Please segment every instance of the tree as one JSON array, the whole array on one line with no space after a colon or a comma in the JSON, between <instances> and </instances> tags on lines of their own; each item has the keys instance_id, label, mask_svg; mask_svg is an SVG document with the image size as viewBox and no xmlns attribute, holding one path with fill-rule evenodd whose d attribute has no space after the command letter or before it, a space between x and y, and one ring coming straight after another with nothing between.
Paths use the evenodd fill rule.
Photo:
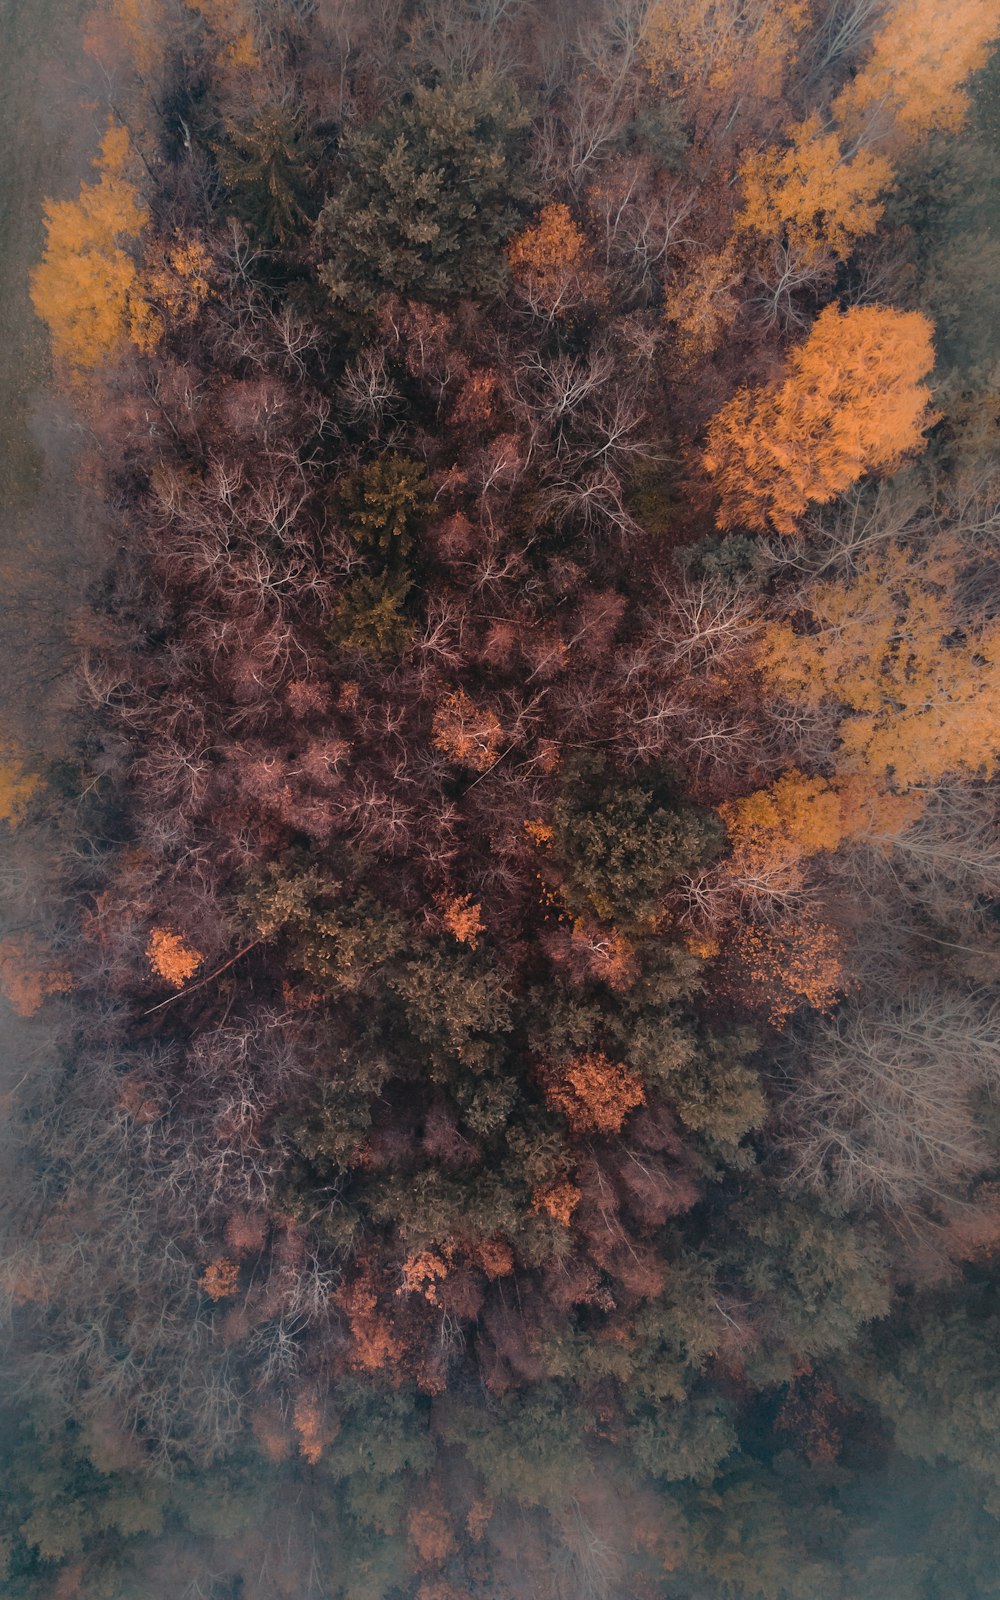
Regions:
<instances>
[{"instance_id":1,"label":"tree","mask_svg":"<svg viewBox=\"0 0 1000 1600\"><path fill-rule=\"evenodd\" d=\"M319 144L306 132L300 112L280 102L257 110L248 118L225 121L223 137L213 145L218 165L235 211L253 237L268 245L285 245L306 231L314 214L312 203L316 167L321 153Z\"/></svg>"},{"instance_id":2,"label":"tree","mask_svg":"<svg viewBox=\"0 0 1000 1600\"><path fill-rule=\"evenodd\" d=\"M785 1111L788 1130L784 1143L795 1180L852 1207L877 1205L906 1210L939 1205L984 1167L991 1157L977 1112L977 1097L994 1094L1000 1079L1000 1048L996 1035L997 1011L975 997L936 985L915 988L901 998L850 1006L838 1017L818 1024Z\"/></svg>"},{"instance_id":3,"label":"tree","mask_svg":"<svg viewBox=\"0 0 1000 1600\"><path fill-rule=\"evenodd\" d=\"M945 536L924 551L890 541L862 560L853 581L830 580L810 586L804 598L812 616L810 631L802 633L783 621L769 624L763 637L760 658L767 682L790 700L815 710L828 699L844 708L834 760L842 773L862 778L875 790L892 787L898 791L937 782L950 772L970 777L994 772L1000 750L1000 736L994 712L1000 690L1000 627L994 622L975 627L958 604L954 579L964 557L956 542Z\"/></svg>"},{"instance_id":4,"label":"tree","mask_svg":"<svg viewBox=\"0 0 1000 1600\"><path fill-rule=\"evenodd\" d=\"M129 156L129 133L124 127L110 126L94 163L100 175L96 182L82 185L77 201L46 202L46 249L31 277L31 295L36 312L49 326L55 356L77 370L99 366L129 338L144 349L155 343L155 330L143 295L137 264L123 244L135 245L150 216L136 186L124 176Z\"/></svg>"},{"instance_id":5,"label":"tree","mask_svg":"<svg viewBox=\"0 0 1000 1600\"><path fill-rule=\"evenodd\" d=\"M929 409L930 391L922 381L934 364L931 325L923 315L868 306L842 311L830 305L818 316L807 340L790 354L786 379L764 389L741 391L711 420L704 460L721 498L717 522L722 530L741 525L762 531L769 525L789 535L809 503L830 501L868 471L890 472L921 446L923 432L935 418Z\"/></svg>"},{"instance_id":6,"label":"tree","mask_svg":"<svg viewBox=\"0 0 1000 1600\"><path fill-rule=\"evenodd\" d=\"M655 922L661 911L668 882L711 855L718 842L716 819L678 803L672 781L661 772L651 771L637 779L615 778L599 756L568 771L563 791L553 810L553 848L566 876L562 893L572 911L593 913L626 926Z\"/></svg>"},{"instance_id":7,"label":"tree","mask_svg":"<svg viewBox=\"0 0 1000 1600\"><path fill-rule=\"evenodd\" d=\"M601 280L591 265L592 251L583 232L574 221L568 207L562 203L542 207L537 224L517 235L508 246L507 255L513 277L520 293L527 303L548 317L564 316L589 299L599 298L602 290Z\"/></svg>"},{"instance_id":8,"label":"tree","mask_svg":"<svg viewBox=\"0 0 1000 1600\"><path fill-rule=\"evenodd\" d=\"M864 149L851 155L843 155L838 133L824 128L818 113L788 130L788 145L755 152L745 160L740 170L744 204L736 219L737 230L754 232L766 239L783 239L795 257L811 262L831 256L845 260L857 239L874 231L885 207L879 197L892 180L892 169L886 158Z\"/></svg>"},{"instance_id":9,"label":"tree","mask_svg":"<svg viewBox=\"0 0 1000 1600\"><path fill-rule=\"evenodd\" d=\"M345 175L319 215L319 239L326 256L320 274L335 300L354 308L368 308L385 292L440 303L465 295L488 297L501 290L508 270L503 248L519 222L518 204L529 197L522 166L527 117L513 88L484 76L458 85L415 86L411 103L351 137L347 148Z\"/></svg>"},{"instance_id":10,"label":"tree","mask_svg":"<svg viewBox=\"0 0 1000 1600\"><path fill-rule=\"evenodd\" d=\"M832 114L856 143L878 138L884 147L902 150L933 130L955 132L961 125L971 104L963 84L986 63L990 46L1000 32L1000 19L991 0L895 0L875 33L871 55L833 101Z\"/></svg>"},{"instance_id":11,"label":"tree","mask_svg":"<svg viewBox=\"0 0 1000 1600\"><path fill-rule=\"evenodd\" d=\"M611 1133L620 1131L628 1113L645 1102L645 1094L640 1078L623 1063L609 1061L602 1052L573 1059L546 1070L544 1076L546 1097L550 1105L565 1115L572 1131L576 1133L596 1132Z\"/></svg>"},{"instance_id":12,"label":"tree","mask_svg":"<svg viewBox=\"0 0 1000 1600\"><path fill-rule=\"evenodd\" d=\"M753 102L777 100L782 94L785 76L797 50L799 36L807 21L806 8L794 2L774 5L762 0L670 0L654 0L644 19L641 48L646 67L653 80L689 97L698 109L728 107L745 94Z\"/></svg>"}]
</instances>

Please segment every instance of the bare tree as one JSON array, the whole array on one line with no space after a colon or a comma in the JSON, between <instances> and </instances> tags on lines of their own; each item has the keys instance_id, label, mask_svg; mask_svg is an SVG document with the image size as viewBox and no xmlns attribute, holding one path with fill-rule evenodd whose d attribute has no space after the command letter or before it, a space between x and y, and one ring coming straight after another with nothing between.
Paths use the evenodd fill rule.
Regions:
<instances>
[{"instance_id":1,"label":"bare tree","mask_svg":"<svg viewBox=\"0 0 1000 1600\"><path fill-rule=\"evenodd\" d=\"M904 1212L945 1203L985 1166L990 1156L977 1115L977 1098L1000 1090L1000 1008L977 995L929 984L912 988L897 1004L890 1000L848 1007L836 1018L818 1022L812 1040L804 1048L799 1078L786 1103L784 1144L791 1180L830 1194L847 1206L877 1206Z\"/></svg>"}]
</instances>

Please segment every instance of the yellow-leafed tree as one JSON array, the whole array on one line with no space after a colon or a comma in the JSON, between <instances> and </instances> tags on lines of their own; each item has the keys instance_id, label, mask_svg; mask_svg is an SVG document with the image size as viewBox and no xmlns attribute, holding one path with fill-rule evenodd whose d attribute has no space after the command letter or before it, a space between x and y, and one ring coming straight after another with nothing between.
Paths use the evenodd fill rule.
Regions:
<instances>
[{"instance_id":1,"label":"yellow-leafed tree","mask_svg":"<svg viewBox=\"0 0 1000 1600\"><path fill-rule=\"evenodd\" d=\"M147 348L156 338L149 307L142 294L137 265L124 246L136 243L149 218L136 186L123 175L128 162L129 138L126 128L114 126L105 134L95 166L100 174L96 182L84 184L76 201L47 201L44 210L47 234L45 254L31 276L31 295L36 312L49 326L54 354L72 368L87 369L100 365L128 338Z\"/></svg>"}]
</instances>

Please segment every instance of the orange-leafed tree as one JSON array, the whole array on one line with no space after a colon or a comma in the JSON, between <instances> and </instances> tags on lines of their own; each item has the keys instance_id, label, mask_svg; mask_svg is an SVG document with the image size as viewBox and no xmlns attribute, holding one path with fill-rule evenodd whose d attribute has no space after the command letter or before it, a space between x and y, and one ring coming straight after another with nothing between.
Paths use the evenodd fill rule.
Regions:
<instances>
[{"instance_id":1,"label":"orange-leafed tree","mask_svg":"<svg viewBox=\"0 0 1000 1600\"><path fill-rule=\"evenodd\" d=\"M771 623L761 644L761 661L768 683L788 699L813 709L832 699L843 709L836 763L844 774L865 779L874 789L890 785L897 790L935 783L949 773L970 778L994 773L1000 757L1000 623L971 624L956 601L955 576L963 559L956 543L944 537L927 552L915 552L893 541L869 557L852 581L813 584L804 598L812 619L806 632L787 622Z\"/></svg>"},{"instance_id":2,"label":"orange-leafed tree","mask_svg":"<svg viewBox=\"0 0 1000 1600\"><path fill-rule=\"evenodd\" d=\"M724 530L740 525L760 531L769 526L790 535L809 503L829 502L867 472L890 472L921 445L923 432L934 419L925 378L934 364L931 322L920 313L868 306L841 311L833 304L820 313L807 339L789 355L785 380L763 388L742 390L711 420L704 460L720 496L718 523Z\"/></svg>"},{"instance_id":3,"label":"orange-leafed tree","mask_svg":"<svg viewBox=\"0 0 1000 1600\"><path fill-rule=\"evenodd\" d=\"M448 694L439 705L434 715L432 741L435 747L455 762L483 772L490 767L499 755L503 736L502 726L492 709L477 704L461 689Z\"/></svg>"},{"instance_id":4,"label":"orange-leafed tree","mask_svg":"<svg viewBox=\"0 0 1000 1600\"><path fill-rule=\"evenodd\" d=\"M601 1051L569 1059L546 1071L544 1081L546 1098L551 1107L562 1112L574 1133L598 1132L613 1133L619 1132L629 1113L645 1103L645 1091L639 1076L624 1063L611 1061Z\"/></svg>"},{"instance_id":5,"label":"orange-leafed tree","mask_svg":"<svg viewBox=\"0 0 1000 1600\"><path fill-rule=\"evenodd\" d=\"M838 932L807 910L792 912L771 924L743 921L735 929L732 952L739 971L738 986L753 1005L764 1012L773 1026L781 1028L803 1004L821 1012L830 1010L849 984L844 971L843 942Z\"/></svg>"},{"instance_id":6,"label":"orange-leafed tree","mask_svg":"<svg viewBox=\"0 0 1000 1600\"><path fill-rule=\"evenodd\" d=\"M99 366L129 338L148 350L156 341L156 331L142 290L137 264L126 246L134 247L150 216L136 185L125 176L129 161L129 137L127 129L113 125L106 133L94 164L99 174L98 181L84 184L76 201L47 201L44 210L47 237L45 251L31 278L31 296L36 312L49 327L54 355L74 370Z\"/></svg>"},{"instance_id":7,"label":"orange-leafed tree","mask_svg":"<svg viewBox=\"0 0 1000 1600\"><path fill-rule=\"evenodd\" d=\"M477 949L479 936L484 930L481 914L482 906L473 900L469 894L451 897L446 895L439 901L442 923L447 930L458 942L466 944L473 950Z\"/></svg>"},{"instance_id":8,"label":"orange-leafed tree","mask_svg":"<svg viewBox=\"0 0 1000 1600\"><path fill-rule=\"evenodd\" d=\"M832 112L854 142L877 138L882 149L903 149L933 129L953 132L960 127L971 104L965 86L969 77L986 63L992 42L1000 35L1000 12L994 0L894 0L875 35L871 55L833 102Z\"/></svg>"},{"instance_id":9,"label":"orange-leafed tree","mask_svg":"<svg viewBox=\"0 0 1000 1600\"><path fill-rule=\"evenodd\" d=\"M733 850L729 870L748 875L769 872L774 867L790 866L818 852L835 849L843 837L844 827L839 796L825 778L808 777L796 769L790 769L770 788L719 806Z\"/></svg>"},{"instance_id":10,"label":"orange-leafed tree","mask_svg":"<svg viewBox=\"0 0 1000 1600\"><path fill-rule=\"evenodd\" d=\"M856 239L874 231L885 207L879 196L891 182L893 168L885 157L864 148L850 156L842 152L839 135L824 126L816 114L789 130L788 145L755 152L745 160L740 172L743 190L743 208L737 218L738 229L768 238L784 239L797 257L811 262L830 257L847 258Z\"/></svg>"},{"instance_id":11,"label":"orange-leafed tree","mask_svg":"<svg viewBox=\"0 0 1000 1600\"><path fill-rule=\"evenodd\" d=\"M147 958L153 971L173 988L180 990L195 972L203 959L202 954L187 943L182 936L166 928L154 927L151 931L147 949Z\"/></svg>"},{"instance_id":12,"label":"orange-leafed tree","mask_svg":"<svg viewBox=\"0 0 1000 1600\"><path fill-rule=\"evenodd\" d=\"M536 224L514 238L507 251L513 278L521 294L533 307L549 316L564 315L587 300L601 297L602 281L592 265L592 252L585 235L573 219L568 206L560 203L543 206Z\"/></svg>"},{"instance_id":13,"label":"orange-leafed tree","mask_svg":"<svg viewBox=\"0 0 1000 1600\"><path fill-rule=\"evenodd\" d=\"M221 1257L210 1262L206 1267L199 1281L202 1289L214 1302L236 1295L239 1287L239 1264L229 1258Z\"/></svg>"}]
</instances>

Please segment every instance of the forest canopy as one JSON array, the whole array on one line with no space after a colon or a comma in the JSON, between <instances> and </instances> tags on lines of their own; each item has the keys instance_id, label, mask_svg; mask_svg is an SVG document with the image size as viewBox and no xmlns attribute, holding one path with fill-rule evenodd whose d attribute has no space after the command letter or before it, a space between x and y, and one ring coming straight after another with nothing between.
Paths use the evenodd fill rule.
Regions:
<instances>
[{"instance_id":1,"label":"forest canopy","mask_svg":"<svg viewBox=\"0 0 1000 1600\"><path fill-rule=\"evenodd\" d=\"M96 101L93 165L74 195L48 200L31 298L50 335L54 388L79 421L79 469L108 527L103 567L75 617L70 760L12 742L3 752L4 912L0 988L39 1037L39 1062L10 1097L1 1291L11 1328L0 1475L0 1585L11 1600L742 1600L978 1600L998 1594L1000 1241L999 760L1000 357L955 289L972 259L984 295L1000 282L989 234L1000 168L996 0L97 0L84 32Z\"/></svg>"}]
</instances>

